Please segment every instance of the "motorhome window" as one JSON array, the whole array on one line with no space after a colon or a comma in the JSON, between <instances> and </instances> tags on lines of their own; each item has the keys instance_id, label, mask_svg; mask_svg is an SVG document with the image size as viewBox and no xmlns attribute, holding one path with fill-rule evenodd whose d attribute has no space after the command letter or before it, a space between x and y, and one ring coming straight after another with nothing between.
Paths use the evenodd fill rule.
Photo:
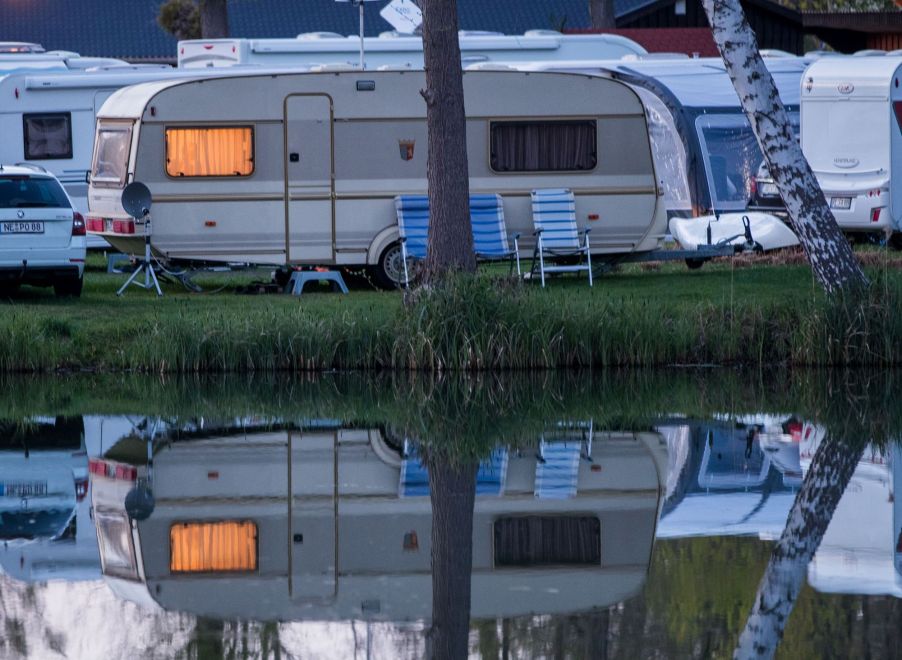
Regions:
<instances>
[{"instance_id":1,"label":"motorhome window","mask_svg":"<svg viewBox=\"0 0 902 660\"><path fill-rule=\"evenodd\" d=\"M490 122L490 162L492 170L499 172L573 171L583 171L595 169L597 162L596 120L578 120L574 121L516 121Z\"/></svg>"},{"instance_id":2,"label":"motorhome window","mask_svg":"<svg viewBox=\"0 0 902 660\"><path fill-rule=\"evenodd\" d=\"M737 114L703 115L696 120L709 189L712 197L712 209L717 211L728 210L745 210L751 195L751 178L756 175L763 159L756 137L745 115ZM790 113L790 118L796 138L798 139L798 113Z\"/></svg>"},{"instance_id":3,"label":"motorhome window","mask_svg":"<svg viewBox=\"0 0 902 660\"><path fill-rule=\"evenodd\" d=\"M101 555L104 575L129 579L137 579L138 574L130 523L125 513L99 510L95 510L95 523L98 533L99 548Z\"/></svg>"},{"instance_id":4,"label":"motorhome window","mask_svg":"<svg viewBox=\"0 0 902 660\"><path fill-rule=\"evenodd\" d=\"M23 114L24 156L25 160L71 159L73 155L72 143L71 114L67 113L37 114Z\"/></svg>"},{"instance_id":5,"label":"motorhome window","mask_svg":"<svg viewBox=\"0 0 902 660\"><path fill-rule=\"evenodd\" d=\"M187 522L174 524L170 529L170 572L175 573L242 572L249 572L257 570L257 525L251 521L220 521L218 522Z\"/></svg>"},{"instance_id":6,"label":"motorhome window","mask_svg":"<svg viewBox=\"0 0 902 660\"><path fill-rule=\"evenodd\" d=\"M203 128L167 128L165 132L166 148L166 172L170 177L242 177L251 175L254 171L254 139L252 127L219 127Z\"/></svg>"},{"instance_id":7,"label":"motorhome window","mask_svg":"<svg viewBox=\"0 0 902 660\"><path fill-rule=\"evenodd\" d=\"M131 138L131 127L121 125L104 127L102 124L97 134L91 179L93 183L110 184L120 186L124 184L127 170Z\"/></svg>"},{"instance_id":8,"label":"motorhome window","mask_svg":"<svg viewBox=\"0 0 902 660\"><path fill-rule=\"evenodd\" d=\"M601 564L600 520L593 516L517 516L498 518L494 524L494 559L496 567L530 567L550 565L587 565L597 566Z\"/></svg>"}]
</instances>

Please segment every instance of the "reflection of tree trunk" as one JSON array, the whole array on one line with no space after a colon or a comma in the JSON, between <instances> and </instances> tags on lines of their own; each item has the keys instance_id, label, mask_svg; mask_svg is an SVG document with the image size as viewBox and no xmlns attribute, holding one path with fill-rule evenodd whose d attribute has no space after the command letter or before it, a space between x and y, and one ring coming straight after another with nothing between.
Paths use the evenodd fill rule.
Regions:
<instances>
[{"instance_id":1,"label":"reflection of tree trunk","mask_svg":"<svg viewBox=\"0 0 902 660\"><path fill-rule=\"evenodd\" d=\"M427 642L430 657L438 660L467 658L468 646L471 593L473 518L475 495L477 464L453 465L446 461L433 457L427 461L432 509L432 576L433 602L432 625Z\"/></svg>"},{"instance_id":2,"label":"reflection of tree trunk","mask_svg":"<svg viewBox=\"0 0 902 660\"><path fill-rule=\"evenodd\" d=\"M773 550L769 564L759 585L753 607L734 653L734 658L759 658L772 657L782 637L786 622L794 606L809 564L819 546L837 505L851 478L864 450L864 443L848 444L832 438L828 435L817 449L789 515L783 533Z\"/></svg>"}]
</instances>

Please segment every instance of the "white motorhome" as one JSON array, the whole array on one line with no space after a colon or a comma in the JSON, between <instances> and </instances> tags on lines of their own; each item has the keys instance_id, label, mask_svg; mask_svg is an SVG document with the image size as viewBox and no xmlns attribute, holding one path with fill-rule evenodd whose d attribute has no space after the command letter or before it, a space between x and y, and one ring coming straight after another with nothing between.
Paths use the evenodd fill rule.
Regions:
<instances>
[{"instance_id":1,"label":"white motorhome","mask_svg":"<svg viewBox=\"0 0 902 660\"><path fill-rule=\"evenodd\" d=\"M426 107L420 93L425 84L423 71L321 71L150 83L120 90L99 111L94 165L90 181L88 231L101 234L118 248L132 254L143 249L142 228L131 221L120 204L122 189L132 179L145 183L153 194L152 247L166 259L287 265L372 266L385 285L402 279L394 196L426 193ZM500 193L509 231L523 233L522 250L533 247L530 190L538 188L571 188L575 195L578 224L591 227L593 254L608 255L656 250L666 230L666 212L658 190L643 103L627 85L599 77L570 74L481 71L464 73L471 193Z\"/></svg>"},{"instance_id":2,"label":"white motorhome","mask_svg":"<svg viewBox=\"0 0 902 660\"><path fill-rule=\"evenodd\" d=\"M296 39L231 39L183 40L178 43L178 68L225 67L239 65L289 66L340 63L358 66L360 41L358 36L342 36L334 32L301 33ZM567 35L547 30L534 30L521 35L504 35L500 33L461 31L459 37L462 61L468 63L488 60L525 61L610 58L615 59L625 56L646 54L646 50L636 42L618 35ZM376 37L364 38L365 64L369 70L385 66L419 69L423 67L423 46L421 37L388 32Z\"/></svg>"},{"instance_id":3,"label":"white motorhome","mask_svg":"<svg viewBox=\"0 0 902 660\"><path fill-rule=\"evenodd\" d=\"M103 459L91 460L92 498L105 581L120 597L157 603L165 609L224 619L405 621L431 618L430 544L432 520L428 482L420 460L389 443L378 429L312 428L245 430L180 434L178 441L157 444L151 478L141 460L143 447L113 447ZM472 617L477 618L580 611L621 602L641 590L650 561L662 489L662 439L657 433L594 432L590 452L584 440L545 443L543 464L533 451L495 450L479 470L473 528ZM145 519L129 518L124 500L142 478L150 478L156 504ZM549 488L547 473L551 464L568 478L567 490ZM538 526L555 542L540 548L528 539Z\"/></svg>"},{"instance_id":4,"label":"white motorhome","mask_svg":"<svg viewBox=\"0 0 902 660\"><path fill-rule=\"evenodd\" d=\"M900 232L902 220L902 91L899 86L902 75L902 57L820 58L806 70L801 83L801 142L804 153L816 176L839 226L846 232Z\"/></svg>"}]
</instances>

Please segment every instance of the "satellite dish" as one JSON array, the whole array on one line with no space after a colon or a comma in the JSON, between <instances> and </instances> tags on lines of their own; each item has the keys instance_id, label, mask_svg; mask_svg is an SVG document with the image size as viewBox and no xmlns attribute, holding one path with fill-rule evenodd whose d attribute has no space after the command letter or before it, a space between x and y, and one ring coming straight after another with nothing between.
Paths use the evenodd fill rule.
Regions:
<instances>
[{"instance_id":1,"label":"satellite dish","mask_svg":"<svg viewBox=\"0 0 902 660\"><path fill-rule=\"evenodd\" d=\"M152 203L152 196L150 191L146 185L138 181L134 181L126 186L122 192L121 201L123 207L133 218L142 218L149 214Z\"/></svg>"}]
</instances>

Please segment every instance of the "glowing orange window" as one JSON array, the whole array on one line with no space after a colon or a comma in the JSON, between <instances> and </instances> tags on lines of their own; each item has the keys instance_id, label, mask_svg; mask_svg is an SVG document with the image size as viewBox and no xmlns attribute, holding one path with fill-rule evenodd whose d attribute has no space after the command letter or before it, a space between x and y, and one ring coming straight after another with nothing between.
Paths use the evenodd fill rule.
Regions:
<instances>
[{"instance_id":1,"label":"glowing orange window","mask_svg":"<svg viewBox=\"0 0 902 660\"><path fill-rule=\"evenodd\" d=\"M257 525L251 521L223 521L219 522L187 523L175 523L170 530L170 570L174 573L228 572L249 572L257 570Z\"/></svg>"},{"instance_id":2,"label":"glowing orange window","mask_svg":"<svg viewBox=\"0 0 902 660\"><path fill-rule=\"evenodd\" d=\"M213 127L205 128L194 127L190 128L167 128L165 132L166 148L166 172L170 177L239 177L252 175L254 168L254 139L252 127Z\"/></svg>"}]
</instances>

